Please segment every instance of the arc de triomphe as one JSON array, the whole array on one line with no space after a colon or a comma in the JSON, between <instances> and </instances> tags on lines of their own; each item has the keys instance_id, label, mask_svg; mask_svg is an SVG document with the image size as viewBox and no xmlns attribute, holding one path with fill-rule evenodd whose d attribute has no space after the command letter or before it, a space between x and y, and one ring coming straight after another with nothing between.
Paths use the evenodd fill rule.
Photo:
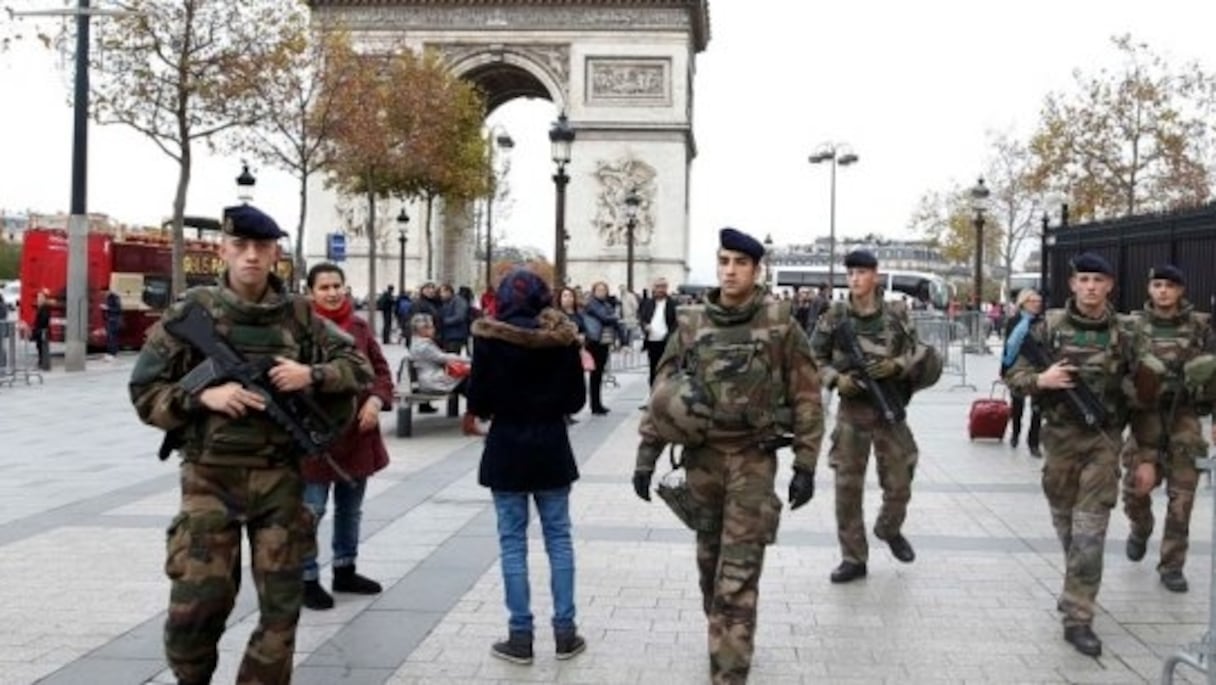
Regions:
<instances>
[{"instance_id":1,"label":"arc de triomphe","mask_svg":"<svg viewBox=\"0 0 1216 685\"><path fill-rule=\"evenodd\" d=\"M659 275L681 284L688 274L689 224L689 169L696 152L692 128L694 63L709 41L708 0L310 0L315 24L337 24L349 30L358 50L374 50L402 43L415 50L437 50L457 74L477 84L487 96L489 111L517 97L545 98L566 114L576 132L567 193L568 281L588 287L595 280L608 280L614 290L626 280L626 239L624 197L635 186L642 198L635 231L634 283L639 290ZM367 219L362 199L337 197L318 177L311 182L306 251L311 263L325 258L326 233L347 232L348 278L355 292L367 292L367 242L358 226ZM433 227L433 278L462 286L480 284L480 268L474 261L472 218L467 206L436 211ZM377 288L397 281L399 252L397 216L401 206L387 201L377 205ZM426 279L427 256L420 205L410 205L406 253L407 287L414 288Z\"/></svg>"}]
</instances>

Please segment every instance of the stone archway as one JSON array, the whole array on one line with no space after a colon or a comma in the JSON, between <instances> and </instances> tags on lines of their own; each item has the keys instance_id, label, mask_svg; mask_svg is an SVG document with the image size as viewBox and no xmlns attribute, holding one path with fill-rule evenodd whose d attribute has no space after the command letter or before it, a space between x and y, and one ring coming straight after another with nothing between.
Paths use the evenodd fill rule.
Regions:
<instances>
[{"instance_id":1,"label":"stone archway","mask_svg":"<svg viewBox=\"0 0 1216 685\"><path fill-rule=\"evenodd\" d=\"M356 45L371 49L403 42L415 50L436 49L457 74L479 85L487 96L490 111L517 97L546 98L567 114L577 134L569 168L566 226L570 236L566 270L574 284L605 280L615 285L626 282L626 246L623 240L623 197L634 186L643 197L635 246L634 281L640 289L659 275L679 284L688 275L688 171L697 151L692 131L693 83L696 56L706 48L709 38L708 0L377 0L310 0L315 24L340 24L350 31ZM435 248L439 277L457 284L473 283L472 214L468 207L443 207ZM323 190L310 205L307 240L310 259L324 255L324 236L335 223L334 198L325 202ZM424 259L419 221L410 224L407 283L416 286ZM357 287L360 270L352 260L348 274ZM395 274L395 259L387 258L383 269ZM359 250L347 248L356 259Z\"/></svg>"}]
</instances>

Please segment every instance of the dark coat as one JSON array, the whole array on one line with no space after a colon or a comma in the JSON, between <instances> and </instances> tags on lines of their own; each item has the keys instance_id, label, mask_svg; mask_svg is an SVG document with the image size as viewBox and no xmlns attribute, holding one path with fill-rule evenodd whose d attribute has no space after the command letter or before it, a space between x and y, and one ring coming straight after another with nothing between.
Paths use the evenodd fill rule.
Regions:
<instances>
[{"instance_id":1,"label":"dark coat","mask_svg":"<svg viewBox=\"0 0 1216 685\"><path fill-rule=\"evenodd\" d=\"M582 409L587 397L575 326L557 309L545 309L538 318L539 327L533 330L514 326L498 320L480 319L473 324L474 355L467 399L470 410L479 417L492 419L479 468L479 483L496 491L529 492L565 487L578 478L578 470L570 444L565 417Z\"/></svg>"},{"instance_id":2,"label":"dark coat","mask_svg":"<svg viewBox=\"0 0 1216 685\"><path fill-rule=\"evenodd\" d=\"M644 331L648 329L656 313L657 300L650 298L645 298L638 308L638 320ZM669 337L677 328L676 302L669 296L663 298L664 309L663 313Z\"/></svg>"},{"instance_id":3,"label":"dark coat","mask_svg":"<svg viewBox=\"0 0 1216 685\"><path fill-rule=\"evenodd\" d=\"M380 430L375 429L365 432L359 431L356 414L356 419L330 449L330 457L352 478L365 478L384 468L390 461ZM353 316L350 334L354 339L356 349L369 360L374 373L372 384L358 394L356 411L360 410L369 397L374 395L381 401L382 411L391 411L393 402L393 383L391 370L366 320L358 316ZM323 458L307 459L302 463L302 474L307 482L334 482L342 479Z\"/></svg>"}]
</instances>

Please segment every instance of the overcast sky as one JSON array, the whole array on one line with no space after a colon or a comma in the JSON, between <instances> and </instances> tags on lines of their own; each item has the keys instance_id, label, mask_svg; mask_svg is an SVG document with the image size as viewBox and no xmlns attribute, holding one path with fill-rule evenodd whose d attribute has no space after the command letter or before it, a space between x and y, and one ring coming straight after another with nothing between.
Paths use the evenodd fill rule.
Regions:
<instances>
[{"instance_id":1,"label":"overcast sky","mask_svg":"<svg viewBox=\"0 0 1216 685\"><path fill-rule=\"evenodd\" d=\"M1178 61L1196 59L1216 71L1216 3L1212 0L1024 0L1015 4L939 0L823 2L798 0L711 0L712 38L707 51L698 56L694 121L699 154L693 166L691 209L693 281L710 279L717 228L730 224L779 243L803 242L828 232L828 167L808 165L806 157L823 140L849 143L860 157L859 164L838 171L837 234L906 237L908 218L923 191L973 181L983 165L986 131L1007 128L1024 137L1033 128L1045 92L1070 86L1073 68L1095 69L1117 60L1108 37L1127 31ZM56 55L28 46L0 56L0 209L50 212L66 210L70 191L71 119L66 99L71 76ZM157 224L170 213L176 175L175 164L148 140L126 129L94 126L91 133L89 207L127 222ZM502 107L490 121L507 129L516 141L512 173L514 208L495 225L511 243L551 250L553 217L547 130L556 113L548 102L518 102ZM196 159L187 212L214 213L234 199L239 156L210 155L203 149ZM286 173L258 168L257 202L287 225L295 224L297 187Z\"/></svg>"}]
</instances>

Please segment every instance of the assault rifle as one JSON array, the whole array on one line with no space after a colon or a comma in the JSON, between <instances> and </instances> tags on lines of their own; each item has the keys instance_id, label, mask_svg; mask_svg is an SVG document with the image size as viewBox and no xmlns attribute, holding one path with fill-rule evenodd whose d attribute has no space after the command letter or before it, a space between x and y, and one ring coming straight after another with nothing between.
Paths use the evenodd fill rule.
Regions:
<instances>
[{"instance_id":1,"label":"assault rifle","mask_svg":"<svg viewBox=\"0 0 1216 685\"><path fill-rule=\"evenodd\" d=\"M1071 388L1060 389L1065 395L1071 408L1087 427L1094 428L1100 428L1106 423L1106 414L1105 407L1089 387L1083 383L1077 383ZM1031 336L1027 336L1023 341L1020 350L1021 354L1039 371L1043 371L1052 366L1055 362L1040 343Z\"/></svg>"},{"instance_id":2,"label":"assault rifle","mask_svg":"<svg viewBox=\"0 0 1216 685\"><path fill-rule=\"evenodd\" d=\"M846 366L837 370L843 373L855 372L867 392L877 405L883 419L888 425L902 423L906 418L906 410L898 396L888 385L870 377L865 370L866 359L849 316L844 316L837 325L834 334L839 335L847 360Z\"/></svg>"},{"instance_id":3,"label":"assault rifle","mask_svg":"<svg viewBox=\"0 0 1216 685\"><path fill-rule=\"evenodd\" d=\"M303 457L324 454L327 447L340 433L323 410L306 392L284 392L276 390L267 373L277 363L270 357L247 360L216 331L214 320L205 308L192 303L186 306L183 316L165 324L166 331L187 343L206 358L179 381L178 386L194 396L208 388L222 383L237 382L244 388L261 396L265 403L264 414L291 437L295 455ZM179 431L169 431L165 437L157 454L162 461L184 443ZM341 476L346 477L327 456L327 460Z\"/></svg>"}]
</instances>

